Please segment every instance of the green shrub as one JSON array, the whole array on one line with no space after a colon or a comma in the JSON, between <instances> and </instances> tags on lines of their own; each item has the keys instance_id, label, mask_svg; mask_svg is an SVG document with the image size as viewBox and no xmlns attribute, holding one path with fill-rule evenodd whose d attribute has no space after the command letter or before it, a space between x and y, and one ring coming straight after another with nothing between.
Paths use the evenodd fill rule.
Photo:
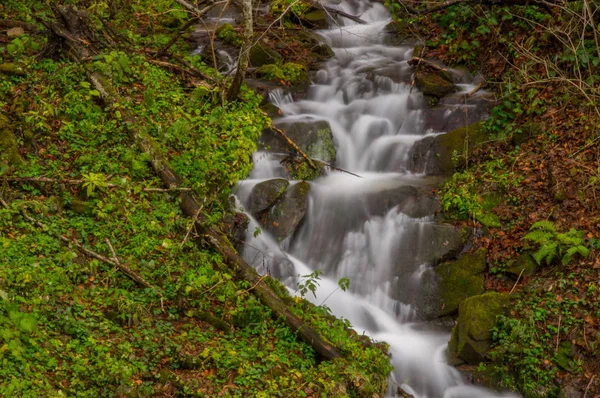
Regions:
<instances>
[{"instance_id":1,"label":"green shrub","mask_svg":"<svg viewBox=\"0 0 600 398\"><path fill-rule=\"evenodd\" d=\"M559 233L553 223L547 220L543 220L535 223L531 226L530 231L523 239L534 244L538 248L532 257L541 265L543 261L550 265L556 258L560 258L563 265L570 263L574 255L579 254L583 257L587 257L590 251L585 245L583 238L583 231L578 231L572 228L567 233Z\"/></svg>"}]
</instances>

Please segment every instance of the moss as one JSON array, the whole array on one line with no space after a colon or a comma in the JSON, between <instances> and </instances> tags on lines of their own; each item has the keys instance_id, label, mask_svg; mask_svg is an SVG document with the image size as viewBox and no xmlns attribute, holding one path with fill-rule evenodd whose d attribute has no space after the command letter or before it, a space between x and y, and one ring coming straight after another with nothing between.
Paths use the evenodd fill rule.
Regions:
<instances>
[{"instance_id":1,"label":"moss","mask_svg":"<svg viewBox=\"0 0 600 398\"><path fill-rule=\"evenodd\" d=\"M421 71L415 74L415 85L426 95L435 97L439 99L449 93L454 89L454 83L450 80L449 80L447 75L441 72L432 73Z\"/></svg>"},{"instance_id":2,"label":"moss","mask_svg":"<svg viewBox=\"0 0 600 398\"><path fill-rule=\"evenodd\" d=\"M317 140L309 147L307 152L310 157L322 160L326 162L331 162L335 161L336 157L336 150L335 146L333 142L331 129L329 127L317 130Z\"/></svg>"},{"instance_id":3,"label":"moss","mask_svg":"<svg viewBox=\"0 0 600 398\"><path fill-rule=\"evenodd\" d=\"M522 253L517 259L514 265L511 266L507 271L508 274L512 276L517 278L522 273L523 276L530 276L534 275L538 267L537 263L530 253Z\"/></svg>"},{"instance_id":4,"label":"moss","mask_svg":"<svg viewBox=\"0 0 600 398\"><path fill-rule=\"evenodd\" d=\"M291 62L283 64L272 63L260 66L256 71L256 75L261 78L278 82L285 85L303 86L307 86L311 83L308 77L307 68L303 65Z\"/></svg>"},{"instance_id":5,"label":"moss","mask_svg":"<svg viewBox=\"0 0 600 398\"><path fill-rule=\"evenodd\" d=\"M486 268L486 260L487 250L483 248L473 253L464 255L457 261L444 263L432 270L426 272L423 277L423 285L428 285L423 288L423 311L428 318L440 317L453 314L458 310L461 303L469 297L480 295L484 292L484 278L483 273Z\"/></svg>"},{"instance_id":6,"label":"moss","mask_svg":"<svg viewBox=\"0 0 600 398\"><path fill-rule=\"evenodd\" d=\"M489 292L484 294L468 298L461 303L459 309L459 315L457 323L453 329L452 336L448 346L449 350L450 362L457 363L461 360L473 365L477 364L484 360L491 345L492 334L491 330L496 324L496 317L504 313L509 303L509 298L508 294L493 292Z\"/></svg>"},{"instance_id":7,"label":"moss","mask_svg":"<svg viewBox=\"0 0 600 398\"><path fill-rule=\"evenodd\" d=\"M19 153L18 147L14 136L12 127L9 122L9 120L4 114L0 113L0 175L12 168L18 167L22 165L23 161Z\"/></svg>"},{"instance_id":8,"label":"moss","mask_svg":"<svg viewBox=\"0 0 600 398\"><path fill-rule=\"evenodd\" d=\"M484 122L477 122L473 124L453 130L445 134L439 136L439 154L442 167L447 167L448 170L455 169L465 164L468 156L472 151L472 147L486 140L488 135L484 127Z\"/></svg>"},{"instance_id":9,"label":"moss","mask_svg":"<svg viewBox=\"0 0 600 398\"><path fill-rule=\"evenodd\" d=\"M273 64L279 64L283 61L283 57L276 51L270 48L263 43L259 43L253 47L250 51L250 64L254 67L260 67L264 65Z\"/></svg>"},{"instance_id":10,"label":"moss","mask_svg":"<svg viewBox=\"0 0 600 398\"><path fill-rule=\"evenodd\" d=\"M313 180L320 177L324 174L324 166L318 163L314 163L316 168L311 167L305 159L301 159L300 161L293 164L290 171L294 180L309 181Z\"/></svg>"},{"instance_id":11,"label":"moss","mask_svg":"<svg viewBox=\"0 0 600 398\"><path fill-rule=\"evenodd\" d=\"M23 76L26 74L25 73L22 67L16 64L12 63L2 63L4 64L0 64L0 73L3 73L9 75Z\"/></svg>"},{"instance_id":12,"label":"moss","mask_svg":"<svg viewBox=\"0 0 600 398\"><path fill-rule=\"evenodd\" d=\"M73 212L84 215L92 215L93 211L93 206L90 202L86 201L82 201L76 199L71 201L71 202L68 206Z\"/></svg>"},{"instance_id":13,"label":"moss","mask_svg":"<svg viewBox=\"0 0 600 398\"><path fill-rule=\"evenodd\" d=\"M216 36L220 41L224 43L238 48L242 46L243 42L234 27L230 23L225 23L219 27L216 31Z\"/></svg>"}]
</instances>

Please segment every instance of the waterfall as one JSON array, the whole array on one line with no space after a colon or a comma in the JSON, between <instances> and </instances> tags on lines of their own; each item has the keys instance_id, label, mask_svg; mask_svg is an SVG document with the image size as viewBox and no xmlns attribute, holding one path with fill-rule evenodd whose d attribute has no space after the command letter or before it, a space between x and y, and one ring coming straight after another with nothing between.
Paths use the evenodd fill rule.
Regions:
<instances>
[{"instance_id":1,"label":"waterfall","mask_svg":"<svg viewBox=\"0 0 600 398\"><path fill-rule=\"evenodd\" d=\"M423 95L416 89L411 89L411 69L407 62L412 56L412 47L386 46L384 28L391 20L388 11L380 3L352 0L333 5L368 22L360 25L344 19L336 20L331 29L318 31L324 42L331 46L335 54L316 74L305 99L295 101L282 91L271 92L271 101L284 112L278 123L311 120L325 120L330 124L337 151L336 165L360 176L334 171L311 182L309 205L302 225L292 238L279 243L265 231L257 236L252 235L258 222L251 218L244 258L260 272L269 272L294 289L297 275L308 274L317 269L325 271L315 297L306 297L318 305L327 305L336 316L349 319L356 330L365 333L375 340L389 342L394 368L389 396L393 396L397 386L419 398L454 398L515 396L508 394L502 395L465 383L460 373L446 363L444 353L450 334L423 327L410 300L419 289L422 271L431 266L425 259L431 245L430 232L435 224L430 214L416 219L405 213L389 194L408 187L425 190L434 186L431 178L410 172L408 154L414 143L426 136L444 133L429 128ZM249 179L240 183L237 195L240 203L247 203L252 187L258 182L277 177L287 177L277 154L258 152L254 156L255 166ZM336 282L342 276L351 279L350 291L340 291ZM460 90L467 92L474 87L463 81Z\"/></svg>"}]
</instances>

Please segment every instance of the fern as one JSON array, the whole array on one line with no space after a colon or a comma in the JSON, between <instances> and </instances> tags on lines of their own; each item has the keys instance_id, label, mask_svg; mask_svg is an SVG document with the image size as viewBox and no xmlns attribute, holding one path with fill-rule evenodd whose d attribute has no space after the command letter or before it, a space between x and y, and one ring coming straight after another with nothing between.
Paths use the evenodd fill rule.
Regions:
<instances>
[{"instance_id":1,"label":"fern","mask_svg":"<svg viewBox=\"0 0 600 398\"><path fill-rule=\"evenodd\" d=\"M532 255L537 263L541 265L544 262L550 265L555 259L560 257L563 265L570 263L574 255L578 254L583 257L589 256L589 249L585 246L585 242L583 238L584 232L576 230L572 228L566 233L559 233L553 223L545 220L534 223L531 227L529 233L525 235L523 239L532 243L538 247L537 251Z\"/></svg>"}]
</instances>

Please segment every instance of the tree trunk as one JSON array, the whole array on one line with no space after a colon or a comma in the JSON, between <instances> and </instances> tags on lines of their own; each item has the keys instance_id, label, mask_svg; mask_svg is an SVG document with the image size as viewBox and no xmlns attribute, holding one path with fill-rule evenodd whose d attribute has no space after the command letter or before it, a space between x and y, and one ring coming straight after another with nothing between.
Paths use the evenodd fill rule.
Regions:
<instances>
[{"instance_id":1,"label":"tree trunk","mask_svg":"<svg viewBox=\"0 0 600 398\"><path fill-rule=\"evenodd\" d=\"M250 283L254 287L252 291L263 303L272 309L274 316L283 318L289 327L296 331L304 341L311 345L318 355L325 359L334 359L342 356L339 350L328 342L302 320L291 312L288 307L259 276L257 272L241 258L225 234L214 226L209 226L197 202L189 191L182 191L179 196L181 208L186 215L197 220L196 225L197 229L205 240L221 255L225 264L237 277ZM151 137L135 128L135 120L123 107L119 107L122 119L131 138L142 152L148 155L154 171L161 179L167 189L181 188L181 179L171 167L167 159L156 149L156 145ZM78 62L89 55L89 47L79 44L80 37L77 32L86 32L81 26L76 25L76 30L71 32L66 24L55 23L48 26L57 38L65 42L69 56ZM110 109L117 109L112 106L119 102L118 96L106 76L99 72L92 72L89 79ZM80 15L70 7L62 7L57 10L60 15ZM244 0L245 14L249 13L251 22L251 0Z\"/></svg>"},{"instance_id":2,"label":"tree trunk","mask_svg":"<svg viewBox=\"0 0 600 398\"><path fill-rule=\"evenodd\" d=\"M252 0L242 0L242 7L243 29L242 36L243 42L238 61L236 73L232 83L227 92L227 100L232 101L237 98L242 84L244 80L245 74L248 67L250 55L250 51L252 47L253 31Z\"/></svg>"}]
</instances>

